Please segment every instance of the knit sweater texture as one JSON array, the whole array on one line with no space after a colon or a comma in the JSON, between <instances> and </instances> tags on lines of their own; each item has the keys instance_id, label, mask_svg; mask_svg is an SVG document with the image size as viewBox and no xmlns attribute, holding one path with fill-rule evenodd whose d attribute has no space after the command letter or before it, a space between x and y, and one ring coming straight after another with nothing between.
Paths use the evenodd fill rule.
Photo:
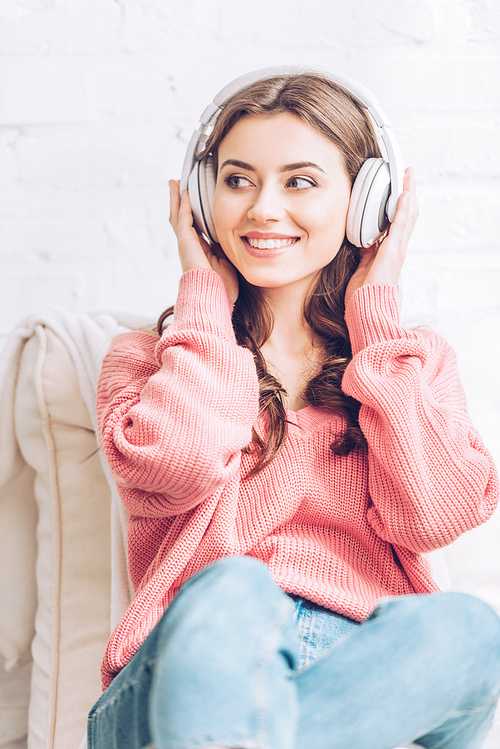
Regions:
<instances>
[{"instance_id":1,"label":"knit sweater texture","mask_svg":"<svg viewBox=\"0 0 500 749\"><path fill-rule=\"evenodd\" d=\"M451 543L464 532L487 520L498 502L498 478L492 460L469 419L452 349L439 335L420 329L409 331L401 327L394 288L374 283L357 289L347 305L346 316L353 356L343 376L343 391L361 403L359 422L369 447L336 457L330 445L345 429L345 418L332 410L310 406L288 413L288 436L280 453L262 472L248 477L258 455L243 450L251 442L252 426L263 436L267 421L259 414L257 373L251 351L237 345L231 321L231 305L220 277L213 270L190 270L182 276L173 321L161 338L142 332L125 333L114 339L101 369L97 404L101 444L130 517L128 530L129 568L135 591L134 600L110 638L102 666L102 684L105 689L142 644L184 582L209 563L227 555L250 555L264 562L283 591L299 595L357 621L366 620L382 596L437 591L424 553Z\"/></svg>"}]
</instances>

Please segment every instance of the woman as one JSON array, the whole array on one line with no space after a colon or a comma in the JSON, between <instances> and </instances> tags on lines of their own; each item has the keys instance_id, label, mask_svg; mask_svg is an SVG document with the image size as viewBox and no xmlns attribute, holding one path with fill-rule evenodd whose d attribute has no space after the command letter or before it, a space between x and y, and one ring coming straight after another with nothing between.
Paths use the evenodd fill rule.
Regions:
<instances>
[{"instance_id":1,"label":"woman","mask_svg":"<svg viewBox=\"0 0 500 749\"><path fill-rule=\"evenodd\" d=\"M89 717L89 747L230 747L234 749L358 747L385 749L416 740L424 747L479 747L489 727L500 687L500 627L498 617L484 604L466 595L440 594L422 554L447 544L491 515L499 497L494 464L468 419L451 349L438 335L400 326L395 291L417 211L413 174L407 170L391 226L372 245L359 248L350 242L355 179L368 161L382 156L370 117L352 94L328 76L305 73L262 77L228 97L201 154L215 172L212 204L215 242L208 243L195 229L188 193L171 181L171 222L176 233L183 270L173 323L163 329L171 308L159 319L159 338L143 333L124 334L114 341L104 363L97 397L102 445L129 513L129 565L136 598L109 641L103 665L104 693Z\"/></svg>"}]
</instances>

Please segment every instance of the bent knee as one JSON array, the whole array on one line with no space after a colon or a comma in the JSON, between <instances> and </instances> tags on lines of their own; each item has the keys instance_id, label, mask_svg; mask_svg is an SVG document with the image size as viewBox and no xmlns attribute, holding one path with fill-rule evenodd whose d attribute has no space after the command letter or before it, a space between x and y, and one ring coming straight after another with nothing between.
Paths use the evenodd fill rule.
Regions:
<instances>
[{"instance_id":1,"label":"bent knee","mask_svg":"<svg viewBox=\"0 0 500 749\"><path fill-rule=\"evenodd\" d=\"M250 584L254 579L260 583L271 578L266 564L252 557L240 555L234 555L221 558L203 568L185 583L183 587L194 584L198 581L202 581L211 580L215 581L219 580L228 582L233 581L241 585Z\"/></svg>"},{"instance_id":2,"label":"bent knee","mask_svg":"<svg viewBox=\"0 0 500 749\"><path fill-rule=\"evenodd\" d=\"M422 597L428 599L431 607L437 618L444 620L452 627L460 627L470 632L471 636L481 634L484 638L488 638L500 645L500 618L488 603L472 595L458 592L445 592Z\"/></svg>"},{"instance_id":3,"label":"bent knee","mask_svg":"<svg viewBox=\"0 0 500 749\"><path fill-rule=\"evenodd\" d=\"M409 614L414 617L413 624L421 637L428 642L432 642L435 648L443 653L450 652L454 653L455 657L479 664L484 664L484 668L490 672L493 678L500 680L500 618L492 608L482 600L474 596L458 592L445 592L433 594L407 597L412 599Z\"/></svg>"},{"instance_id":4,"label":"bent knee","mask_svg":"<svg viewBox=\"0 0 500 749\"><path fill-rule=\"evenodd\" d=\"M475 643L481 643L480 648L490 643L500 658L500 618L492 608L482 600L466 593L454 592L444 592L425 595L405 595L381 600L373 615L374 619L383 614L394 627L417 631L421 637L437 638L442 637L443 641L462 640L470 646Z\"/></svg>"},{"instance_id":5,"label":"bent knee","mask_svg":"<svg viewBox=\"0 0 500 749\"><path fill-rule=\"evenodd\" d=\"M279 590L272 580L267 566L262 562L252 557L235 555L221 558L201 570L182 585L179 596L183 598L196 596L199 600L207 597L215 606L217 601L232 602L233 605L238 605L238 601L260 600L263 595L272 595Z\"/></svg>"}]
</instances>

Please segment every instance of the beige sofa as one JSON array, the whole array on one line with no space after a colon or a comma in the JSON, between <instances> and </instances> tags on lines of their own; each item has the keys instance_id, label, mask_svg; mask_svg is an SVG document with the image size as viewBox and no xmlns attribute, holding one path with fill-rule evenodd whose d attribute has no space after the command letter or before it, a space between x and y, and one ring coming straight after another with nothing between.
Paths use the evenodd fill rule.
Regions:
<instances>
[{"instance_id":1,"label":"beige sofa","mask_svg":"<svg viewBox=\"0 0 500 749\"><path fill-rule=\"evenodd\" d=\"M126 604L130 590L124 566L124 517L113 504L116 500L96 442L92 402L99 365L112 336L124 328L111 316L69 316L60 312L35 316L21 324L2 353L0 456L0 579L2 602L0 613L0 749L77 749L84 735L87 712L100 694L99 665L110 630ZM500 524L498 514L488 524L468 534L434 560L439 578L444 582L448 573L451 588L475 593L500 610ZM484 749L500 748L500 720L496 721ZM141 327L145 321L129 320L126 327Z\"/></svg>"}]
</instances>

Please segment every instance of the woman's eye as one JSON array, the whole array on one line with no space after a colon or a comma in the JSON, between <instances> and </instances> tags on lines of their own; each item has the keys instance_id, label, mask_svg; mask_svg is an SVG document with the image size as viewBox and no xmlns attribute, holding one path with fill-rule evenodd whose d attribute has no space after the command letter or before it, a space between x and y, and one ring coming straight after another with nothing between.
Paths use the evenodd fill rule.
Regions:
<instances>
[{"instance_id":1,"label":"woman's eye","mask_svg":"<svg viewBox=\"0 0 500 749\"><path fill-rule=\"evenodd\" d=\"M231 188L235 189L248 186L252 184L249 179L241 176L233 175L229 175L231 176L226 177L224 181Z\"/></svg>"},{"instance_id":2,"label":"woman's eye","mask_svg":"<svg viewBox=\"0 0 500 749\"><path fill-rule=\"evenodd\" d=\"M311 180L306 178L300 177L293 177L287 182L288 186L294 189L303 189L313 187L315 183Z\"/></svg>"}]
</instances>

